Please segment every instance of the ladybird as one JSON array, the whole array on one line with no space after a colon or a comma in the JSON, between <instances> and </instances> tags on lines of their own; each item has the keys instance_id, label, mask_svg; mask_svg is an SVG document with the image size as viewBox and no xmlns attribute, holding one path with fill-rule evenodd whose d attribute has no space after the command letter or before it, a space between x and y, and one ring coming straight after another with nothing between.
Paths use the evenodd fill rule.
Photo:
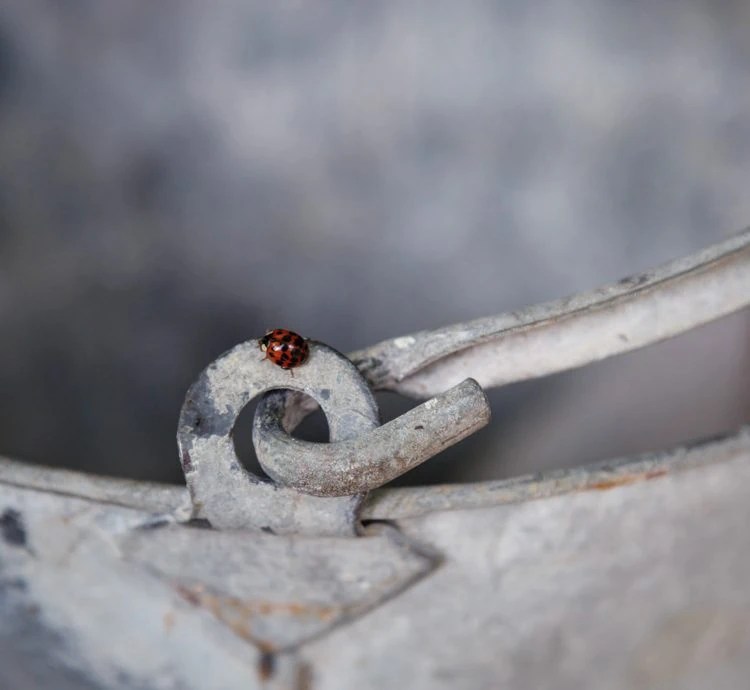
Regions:
<instances>
[{"instance_id":1,"label":"ladybird","mask_svg":"<svg viewBox=\"0 0 750 690\"><path fill-rule=\"evenodd\" d=\"M298 334L286 329L275 329L267 332L259 342L260 350L266 354L263 360L267 359L284 369L291 369L299 366L305 362L309 355L309 347L307 341Z\"/></svg>"}]
</instances>

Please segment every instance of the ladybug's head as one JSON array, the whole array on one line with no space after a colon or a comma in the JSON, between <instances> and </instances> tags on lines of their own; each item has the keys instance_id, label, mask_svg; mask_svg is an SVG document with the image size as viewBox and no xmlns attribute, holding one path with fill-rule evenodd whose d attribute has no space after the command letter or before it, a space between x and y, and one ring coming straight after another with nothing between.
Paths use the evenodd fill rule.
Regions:
<instances>
[{"instance_id":1,"label":"ladybug's head","mask_svg":"<svg viewBox=\"0 0 750 690\"><path fill-rule=\"evenodd\" d=\"M273 331L268 331L259 341L259 346L261 351L266 352L271 339L271 335Z\"/></svg>"}]
</instances>

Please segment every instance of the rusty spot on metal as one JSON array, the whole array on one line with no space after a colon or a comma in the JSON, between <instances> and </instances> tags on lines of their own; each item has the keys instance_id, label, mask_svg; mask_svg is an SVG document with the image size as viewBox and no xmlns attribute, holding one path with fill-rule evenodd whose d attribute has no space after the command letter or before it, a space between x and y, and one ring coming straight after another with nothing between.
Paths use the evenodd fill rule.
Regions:
<instances>
[{"instance_id":1,"label":"rusty spot on metal","mask_svg":"<svg viewBox=\"0 0 750 690\"><path fill-rule=\"evenodd\" d=\"M607 490L663 476L667 474L666 470L662 469L647 472L642 474L617 476L611 479L593 483L586 486L584 490Z\"/></svg>"},{"instance_id":2,"label":"rusty spot on metal","mask_svg":"<svg viewBox=\"0 0 750 690\"><path fill-rule=\"evenodd\" d=\"M266 652L262 652L258 664L258 673L261 681L268 681L274 673L275 669L275 657L273 653Z\"/></svg>"},{"instance_id":3,"label":"rusty spot on metal","mask_svg":"<svg viewBox=\"0 0 750 690\"><path fill-rule=\"evenodd\" d=\"M189 603L195 606L201 606L201 601L199 597L199 593L194 588L190 588L182 585L177 585L177 592Z\"/></svg>"},{"instance_id":4,"label":"rusty spot on metal","mask_svg":"<svg viewBox=\"0 0 750 690\"><path fill-rule=\"evenodd\" d=\"M192 585L177 584L176 591L190 604L208 610L219 620L226 624L237 635L253 643L264 653L273 653L277 651L274 645L254 635L251 624L254 618L272 616L285 616L316 619L322 622L329 622L341 612L337 607L294 602L278 602L247 600L236 597L221 595L208 592L202 584Z\"/></svg>"},{"instance_id":5,"label":"rusty spot on metal","mask_svg":"<svg viewBox=\"0 0 750 690\"><path fill-rule=\"evenodd\" d=\"M181 523L184 527L196 529L212 529L212 526L208 520L204 518L199 518L193 517L185 522Z\"/></svg>"},{"instance_id":6,"label":"rusty spot on metal","mask_svg":"<svg viewBox=\"0 0 750 690\"><path fill-rule=\"evenodd\" d=\"M175 624L175 615L173 611L169 611L164 614L163 619L163 623L165 632L169 633L173 628Z\"/></svg>"},{"instance_id":7,"label":"rusty spot on metal","mask_svg":"<svg viewBox=\"0 0 750 690\"><path fill-rule=\"evenodd\" d=\"M312 690L313 684L313 674L311 666L308 664L300 664L297 682L297 686L298 690Z\"/></svg>"}]
</instances>

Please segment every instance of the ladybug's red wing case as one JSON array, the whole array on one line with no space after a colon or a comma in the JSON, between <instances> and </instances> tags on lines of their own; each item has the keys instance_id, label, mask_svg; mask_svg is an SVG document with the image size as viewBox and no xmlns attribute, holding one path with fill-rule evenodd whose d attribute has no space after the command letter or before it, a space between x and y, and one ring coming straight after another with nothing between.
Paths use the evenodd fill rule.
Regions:
<instances>
[{"instance_id":1,"label":"ladybug's red wing case","mask_svg":"<svg viewBox=\"0 0 750 690\"><path fill-rule=\"evenodd\" d=\"M275 329L265 334L260 341L260 349L266 353L266 358L284 369L290 369L299 366L305 362L309 354L309 346L304 338L298 334L286 329Z\"/></svg>"}]
</instances>

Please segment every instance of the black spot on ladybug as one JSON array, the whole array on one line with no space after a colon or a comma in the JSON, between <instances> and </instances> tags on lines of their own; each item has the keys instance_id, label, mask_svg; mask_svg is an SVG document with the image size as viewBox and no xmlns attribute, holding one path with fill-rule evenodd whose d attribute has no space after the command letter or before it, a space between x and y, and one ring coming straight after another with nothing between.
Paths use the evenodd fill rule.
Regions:
<instances>
[{"instance_id":1,"label":"black spot on ladybug","mask_svg":"<svg viewBox=\"0 0 750 690\"><path fill-rule=\"evenodd\" d=\"M281 346L281 350L286 353L289 348L289 345L285 343Z\"/></svg>"},{"instance_id":2,"label":"black spot on ladybug","mask_svg":"<svg viewBox=\"0 0 750 690\"><path fill-rule=\"evenodd\" d=\"M292 341L292 337L289 335L286 335L282 336L281 340L286 343L290 343Z\"/></svg>"}]
</instances>

